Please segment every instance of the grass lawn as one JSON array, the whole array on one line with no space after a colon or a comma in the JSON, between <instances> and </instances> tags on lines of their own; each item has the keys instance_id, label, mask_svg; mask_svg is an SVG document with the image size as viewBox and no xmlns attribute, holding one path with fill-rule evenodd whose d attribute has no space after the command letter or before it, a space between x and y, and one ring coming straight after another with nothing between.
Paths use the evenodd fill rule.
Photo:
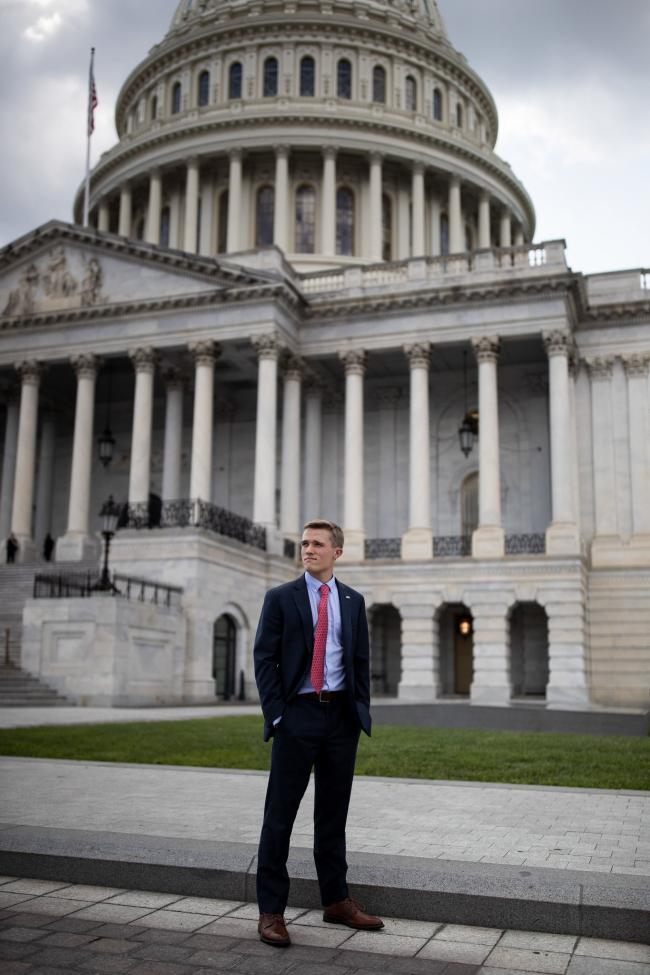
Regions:
<instances>
[{"instance_id":1,"label":"grass lawn","mask_svg":"<svg viewBox=\"0 0 650 975\"><path fill-rule=\"evenodd\" d=\"M377 726L371 739L362 734L356 773L380 776L604 788L650 789L650 738L551 734L387 726ZM0 730L0 754L4 755L265 770L269 767L271 746L262 742L262 720L256 716L245 716L141 723L63 726Z\"/></svg>"}]
</instances>

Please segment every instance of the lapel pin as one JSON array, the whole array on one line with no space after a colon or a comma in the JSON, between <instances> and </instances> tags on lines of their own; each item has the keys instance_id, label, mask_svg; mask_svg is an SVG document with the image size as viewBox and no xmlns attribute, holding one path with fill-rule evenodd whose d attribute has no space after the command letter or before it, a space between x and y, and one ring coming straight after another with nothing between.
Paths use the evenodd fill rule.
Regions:
<instances>
[{"instance_id":1,"label":"lapel pin","mask_svg":"<svg viewBox=\"0 0 650 975\"><path fill-rule=\"evenodd\" d=\"M346 595L346 599L350 599L351 597L348 595Z\"/></svg>"}]
</instances>

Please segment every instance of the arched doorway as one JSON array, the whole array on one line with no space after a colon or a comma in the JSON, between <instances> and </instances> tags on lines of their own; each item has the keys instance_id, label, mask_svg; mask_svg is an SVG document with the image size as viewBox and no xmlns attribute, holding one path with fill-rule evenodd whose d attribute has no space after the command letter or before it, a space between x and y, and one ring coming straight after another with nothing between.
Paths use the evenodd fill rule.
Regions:
<instances>
[{"instance_id":1,"label":"arched doorway","mask_svg":"<svg viewBox=\"0 0 650 975\"><path fill-rule=\"evenodd\" d=\"M233 618L227 614L222 614L215 623L213 630L213 664L212 671L215 682L216 696L227 701L236 695L236 659L237 627Z\"/></svg>"},{"instance_id":2,"label":"arched doorway","mask_svg":"<svg viewBox=\"0 0 650 975\"><path fill-rule=\"evenodd\" d=\"M510 639L511 693L513 697L545 698L549 675L548 619L545 610L539 604L532 602L520 602L513 606L510 615Z\"/></svg>"},{"instance_id":3,"label":"arched doorway","mask_svg":"<svg viewBox=\"0 0 650 975\"><path fill-rule=\"evenodd\" d=\"M440 666L440 686L442 695L469 697L473 674L473 618L471 612L463 603L445 604L438 613Z\"/></svg>"},{"instance_id":4,"label":"arched doorway","mask_svg":"<svg viewBox=\"0 0 650 975\"><path fill-rule=\"evenodd\" d=\"M396 696L401 676L401 617L399 611L389 603L373 606L370 615L370 650L371 672L371 692L373 696Z\"/></svg>"}]
</instances>

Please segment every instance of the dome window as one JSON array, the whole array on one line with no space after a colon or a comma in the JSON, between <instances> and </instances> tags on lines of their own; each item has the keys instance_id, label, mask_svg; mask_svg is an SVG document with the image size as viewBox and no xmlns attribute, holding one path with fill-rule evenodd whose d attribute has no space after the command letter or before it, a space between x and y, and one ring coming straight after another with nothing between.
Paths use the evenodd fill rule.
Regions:
<instances>
[{"instance_id":1,"label":"dome window","mask_svg":"<svg viewBox=\"0 0 650 975\"><path fill-rule=\"evenodd\" d=\"M417 87L415 79L411 76L407 76L405 80L405 107L407 111L415 112L417 108Z\"/></svg>"},{"instance_id":2,"label":"dome window","mask_svg":"<svg viewBox=\"0 0 650 975\"><path fill-rule=\"evenodd\" d=\"M387 261L392 260L392 241L393 231L392 208L392 203L391 198L385 194L382 197L382 260Z\"/></svg>"},{"instance_id":3,"label":"dome window","mask_svg":"<svg viewBox=\"0 0 650 975\"><path fill-rule=\"evenodd\" d=\"M381 66L375 66L373 70L372 99L375 103L385 104L386 100L386 70Z\"/></svg>"},{"instance_id":4,"label":"dome window","mask_svg":"<svg viewBox=\"0 0 650 975\"><path fill-rule=\"evenodd\" d=\"M336 255L352 256L354 252L354 238L355 234L354 215L354 196L350 189L344 187L338 189L336 199Z\"/></svg>"},{"instance_id":5,"label":"dome window","mask_svg":"<svg viewBox=\"0 0 650 975\"><path fill-rule=\"evenodd\" d=\"M210 73L206 70L199 75L198 84L198 107L204 107L209 104L210 82Z\"/></svg>"},{"instance_id":6,"label":"dome window","mask_svg":"<svg viewBox=\"0 0 650 975\"><path fill-rule=\"evenodd\" d=\"M172 114L176 114L180 113L181 109L181 97L182 91L180 82L176 82L172 89L172 101L171 108Z\"/></svg>"},{"instance_id":7,"label":"dome window","mask_svg":"<svg viewBox=\"0 0 650 975\"><path fill-rule=\"evenodd\" d=\"M443 214L440 219L440 247L442 256L447 256L450 252L450 244L449 221L447 214Z\"/></svg>"},{"instance_id":8,"label":"dome window","mask_svg":"<svg viewBox=\"0 0 650 975\"><path fill-rule=\"evenodd\" d=\"M165 206L161 212L160 235L160 246L166 248L170 246L170 232L171 212L169 206Z\"/></svg>"},{"instance_id":9,"label":"dome window","mask_svg":"<svg viewBox=\"0 0 650 975\"><path fill-rule=\"evenodd\" d=\"M458 128L463 128L463 108L461 104L457 102L456 107L456 124Z\"/></svg>"},{"instance_id":10,"label":"dome window","mask_svg":"<svg viewBox=\"0 0 650 975\"><path fill-rule=\"evenodd\" d=\"M150 120L155 121L157 117L158 109L158 103L157 94L153 94L150 100Z\"/></svg>"},{"instance_id":11,"label":"dome window","mask_svg":"<svg viewBox=\"0 0 650 975\"><path fill-rule=\"evenodd\" d=\"M241 99L242 95L242 64L239 62L235 62L230 65L229 72L228 96L230 100L237 99Z\"/></svg>"},{"instance_id":12,"label":"dome window","mask_svg":"<svg viewBox=\"0 0 650 975\"><path fill-rule=\"evenodd\" d=\"M338 63L337 68L337 95L339 98L352 99L352 66L349 60L345 59L341 59Z\"/></svg>"},{"instance_id":13,"label":"dome window","mask_svg":"<svg viewBox=\"0 0 650 975\"><path fill-rule=\"evenodd\" d=\"M218 208L218 220L217 253L225 253L227 250L227 234L228 212L228 205L229 195L228 190L223 190L219 197Z\"/></svg>"},{"instance_id":14,"label":"dome window","mask_svg":"<svg viewBox=\"0 0 650 975\"><path fill-rule=\"evenodd\" d=\"M303 185L298 188L296 195L295 222L295 253L314 253L315 247L315 192L312 186Z\"/></svg>"},{"instance_id":15,"label":"dome window","mask_svg":"<svg viewBox=\"0 0 650 975\"><path fill-rule=\"evenodd\" d=\"M256 219L256 247L263 247L271 245L273 241L274 207L274 191L273 187L269 185L264 185L258 191L257 196Z\"/></svg>"},{"instance_id":16,"label":"dome window","mask_svg":"<svg viewBox=\"0 0 650 975\"><path fill-rule=\"evenodd\" d=\"M278 93L278 60L274 57L269 57L264 61L263 74L263 97L275 97Z\"/></svg>"},{"instance_id":17,"label":"dome window","mask_svg":"<svg viewBox=\"0 0 650 975\"><path fill-rule=\"evenodd\" d=\"M307 97L313 97L315 94L315 62L313 57L306 56L301 59L300 66L300 96Z\"/></svg>"},{"instance_id":18,"label":"dome window","mask_svg":"<svg viewBox=\"0 0 650 975\"><path fill-rule=\"evenodd\" d=\"M442 121L442 94L439 88L435 88L433 92L433 116L434 120L438 121Z\"/></svg>"}]
</instances>

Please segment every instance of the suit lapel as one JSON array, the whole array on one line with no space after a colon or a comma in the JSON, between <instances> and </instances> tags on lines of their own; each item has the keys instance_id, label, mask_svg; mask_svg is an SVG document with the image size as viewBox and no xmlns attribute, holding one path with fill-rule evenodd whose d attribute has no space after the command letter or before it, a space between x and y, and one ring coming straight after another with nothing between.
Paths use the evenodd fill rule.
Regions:
<instances>
[{"instance_id":1,"label":"suit lapel","mask_svg":"<svg viewBox=\"0 0 650 975\"><path fill-rule=\"evenodd\" d=\"M292 594L301 619L304 633L306 646L309 654L313 653L313 623L306 582L304 576L296 580L294 585Z\"/></svg>"},{"instance_id":2,"label":"suit lapel","mask_svg":"<svg viewBox=\"0 0 650 975\"><path fill-rule=\"evenodd\" d=\"M353 654L352 639L351 608L351 598L346 586L338 581L336 581L339 597L341 619L342 641L344 653L347 662L351 663Z\"/></svg>"}]
</instances>

